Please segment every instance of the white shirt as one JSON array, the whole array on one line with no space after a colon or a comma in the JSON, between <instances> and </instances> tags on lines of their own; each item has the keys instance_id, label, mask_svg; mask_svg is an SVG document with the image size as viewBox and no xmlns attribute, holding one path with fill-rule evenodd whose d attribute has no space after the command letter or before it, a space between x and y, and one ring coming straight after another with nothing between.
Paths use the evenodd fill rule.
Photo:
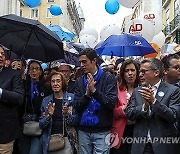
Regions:
<instances>
[{"instance_id":1,"label":"white shirt","mask_svg":"<svg viewBox=\"0 0 180 154\"><path fill-rule=\"evenodd\" d=\"M153 86L152 87L153 92L154 92L153 96L155 97L158 89L161 82L161 80ZM154 104L156 100L155 98L155 101L152 103Z\"/></svg>"},{"instance_id":2,"label":"white shirt","mask_svg":"<svg viewBox=\"0 0 180 154\"><path fill-rule=\"evenodd\" d=\"M153 86L152 85L153 95L155 97L158 89L161 82L161 80ZM148 132L147 137L149 141L151 141L150 130L149 128ZM149 112L149 116L151 114L151 110L149 105L149 111L148 109ZM156 100L156 97L153 103L154 105L156 101Z\"/></svg>"}]
</instances>

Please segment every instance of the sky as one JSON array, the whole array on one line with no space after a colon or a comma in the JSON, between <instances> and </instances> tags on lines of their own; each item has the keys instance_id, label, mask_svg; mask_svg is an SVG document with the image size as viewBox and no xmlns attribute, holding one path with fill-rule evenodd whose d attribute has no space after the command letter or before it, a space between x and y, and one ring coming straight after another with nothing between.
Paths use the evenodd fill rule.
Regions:
<instances>
[{"instance_id":1,"label":"sky","mask_svg":"<svg viewBox=\"0 0 180 154\"><path fill-rule=\"evenodd\" d=\"M113 15L109 14L105 9L105 4L107 0L75 0L77 6L78 6L80 2L80 4L84 14L85 18L85 24L84 28L88 27L93 28L100 34L101 29L106 26L110 24L116 24L120 29L124 18L124 17L129 15L132 14L132 9L129 9L124 7L120 5L120 7L117 13Z\"/></svg>"}]
</instances>

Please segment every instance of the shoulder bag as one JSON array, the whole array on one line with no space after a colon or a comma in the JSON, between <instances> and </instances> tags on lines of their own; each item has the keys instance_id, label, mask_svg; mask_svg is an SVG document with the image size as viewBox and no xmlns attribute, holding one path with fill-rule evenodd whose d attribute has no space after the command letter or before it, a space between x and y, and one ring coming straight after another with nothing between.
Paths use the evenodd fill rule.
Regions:
<instances>
[{"instance_id":1,"label":"shoulder bag","mask_svg":"<svg viewBox=\"0 0 180 154\"><path fill-rule=\"evenodd\" d=\"M54 134L50 136L49 146L48 147L48 151L56 151L64 148L65 144L64 135L64 125L65 127L64 120L64 115L63 118L63 134Z\"/></svg>"},{"instance_id":2,"label":"shoulder bag","mask_svg":"<svg viewBox=\"0 0 180 154\"><path fill-rule=\"evenodd\" d=\"M33 111L33 115L29 114L26 113L27 102L26 100L25 110L25 114L23 118L24 122L23 127L23 133L24 135L33 136L40 136L42 134L42 130L39 126L39 122L34 120L36 119L36 115L34 113L34 108L32 102L31 103Z\"/></svg>"}]
</instances>

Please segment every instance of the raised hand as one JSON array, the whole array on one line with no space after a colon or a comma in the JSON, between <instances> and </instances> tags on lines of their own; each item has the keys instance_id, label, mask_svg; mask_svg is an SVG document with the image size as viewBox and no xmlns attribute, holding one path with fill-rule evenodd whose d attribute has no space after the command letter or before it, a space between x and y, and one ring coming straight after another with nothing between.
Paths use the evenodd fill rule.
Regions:
<instances>
[{"instance_id":1,"label":"raised hand","mask_svg":"<svg viewBox=\"0 0 180 154\"><path fill-rule=\"evenodd\" d=\"M55 107L55 103L50 102L46 108L47 108L48 112L49 115L52 116L54 112Z\"/></svg>"},{"instance_id":2,"label":"raised hand","mask_svg":"<svg viewBox=\"0 0 180 154\"><path fill-rule=\"evenodd\" d=\"M87 74L88 86L88 91L89 89L90 93L94 93L96 89L95 90L95 86L96 82L95 82L93 77L91 73L89 73Z\"/></svg>"},{"instance_id":3,"label":"raised hand","mask_svg":"<svg viewBox=\"0 0 180 154\"><path fill-rule=\"evenodd\" d=\"M145 100L144 107L147 107L153 103L155 99L153 91L151 86L150 85L147 87L141 87L143 88L137 91L142 95L142 96Z\"/></svg>"},{"instance_id":4,"label":"raised hand","mask_svg":"<svg viewBox=\"0 0 180 154\"><path fill-rule=\"evenodd\" d=\"M69 108L68 105L65 103L63 106L62 112L63 116L68 116L70 114L71 110L70 106Z\"/></svg>"}]
</instances>

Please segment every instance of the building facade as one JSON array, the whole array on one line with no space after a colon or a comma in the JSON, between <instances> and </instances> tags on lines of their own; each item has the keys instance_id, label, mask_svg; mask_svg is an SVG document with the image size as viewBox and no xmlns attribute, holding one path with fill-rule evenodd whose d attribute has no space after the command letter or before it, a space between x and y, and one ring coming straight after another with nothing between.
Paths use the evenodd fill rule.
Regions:
<instances>
[{"instance_id":1,"label":"building facade","mask_svg":"<svg viewBox=\"0 0 180 154\"><path fill-rule=\"evenodd\" d=\"M68 29L76 34L76 36L79 36L79 34L82 28L83 28L83 24L78 13L76 5L74 1L75 0L42 0L40 5L34 8L30 8L26 6L23 1L21 1L20 16L32 19L38 20L45 25L50 25L50 24L54 25L58 25L66 28L67 29ZM62 10L62 14L57 16L53 16L50 12L49 10L51 6L52 5L56 5L60 6L61 10Z\"/></svg>"},{"instance_id":2,"label":"building facade","mask_svg":"<svg viewBox=\"0 0 180 154\"><path fill-rule=\"evenodd\" d=\"M1 7L0 12L0 16L9 14L13 14L20 15L20 1L18 0L0 0L1 2L0 1Z\"/></svg>"},{"instance_id":3,"label":"building facade","mask_svg":"<svg viewBox=\"0 0 180 154\"><path fill-rule=\"evenodd\" d=\"M162 8L163 24L163 31L166 37L166 38L165 42L168 43L177 42L175 43L180 44L180 6L180 1L178 0L162 0L162 4L163 10Z\"/></svg>"}]
</instances>

